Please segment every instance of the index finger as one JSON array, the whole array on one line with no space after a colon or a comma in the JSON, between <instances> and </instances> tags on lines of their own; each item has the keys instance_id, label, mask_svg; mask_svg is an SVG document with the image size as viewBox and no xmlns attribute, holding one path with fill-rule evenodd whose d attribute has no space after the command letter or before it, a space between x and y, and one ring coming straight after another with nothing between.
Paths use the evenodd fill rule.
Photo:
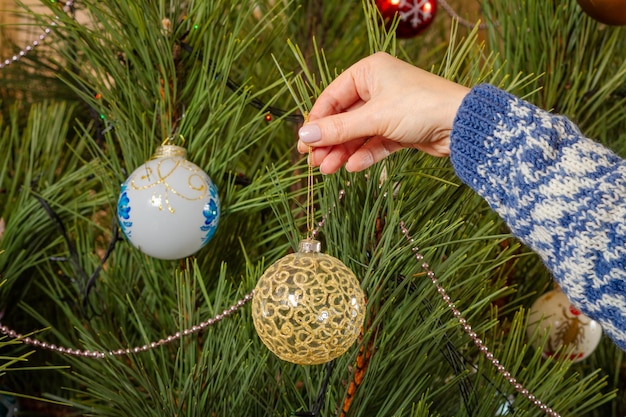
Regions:
<instances>
[{"instance_id":1,"label":"index finger","mask_svg":"<svg viewBox=\"0 0 626 417\"><path fill-rule=\"evenodd\" d=\"M350 67L329 84L318 97L309 114L309 120L313 120L335 114L344 112L365 101L370 98L369 91L365 82L362 86L359 82L362 78L360 75L362 71L362 64L359 62Z\"/></svg>"}]
</instances>

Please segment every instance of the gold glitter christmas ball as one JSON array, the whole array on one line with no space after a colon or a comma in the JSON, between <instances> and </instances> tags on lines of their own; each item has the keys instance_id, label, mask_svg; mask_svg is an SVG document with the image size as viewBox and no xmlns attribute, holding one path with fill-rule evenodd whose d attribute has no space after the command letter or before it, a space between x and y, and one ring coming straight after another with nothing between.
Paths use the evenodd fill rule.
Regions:
<instances>
[{"instance_id":1,"label":"gold glitter christmas ball","mask_svg":"<svg viewBox=\"0 0 626 417\"><path fill-rule=\"evenodd\" d=\"M365 296L356 277L339 259L320 252L321 244L315 240L307 239L300 242L299 251L279 259L266 270L257 283L252 302L252 316L257 333L265 345L282 360L298 364L309 365L325 363L345 353L358 337L363 323L365 312Z\"/></svg>"}]
</instances>

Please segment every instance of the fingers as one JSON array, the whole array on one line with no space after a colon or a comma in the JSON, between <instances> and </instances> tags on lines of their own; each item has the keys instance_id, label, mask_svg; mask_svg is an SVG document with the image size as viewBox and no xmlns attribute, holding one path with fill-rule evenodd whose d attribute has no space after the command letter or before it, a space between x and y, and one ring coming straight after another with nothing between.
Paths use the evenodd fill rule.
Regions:
<instances>
[{"instance_id":1,"label":"fingers","mask_svg":"<svg viewBox=\"0 0 626 417\"><path fill-rule=\"evenodd\" d=\"M317 99L309 114L309 120L313 121L320 118L354 109L355 105L369 100L371 95L368 82L363 82L369 79L369 70L368 58L356 63L343 72L324 89Z\"/></svg>"},{"instance_id":2,"label":"fingers","mask_svg":"<svg viewBox=\"0 0 626 417\"><path fill-rule=\"evenodd\" d=\"M309 122L300 129L299 136L301 143L298 147L301 152L309 146L330 146L346 143L357 138L381 136L394 132L402 120L402 112L407 112L413 103L402 94L406 86L416 87L419 83L412 81L416 73L421 76L420 70L385 53L377 53L356 63L341 74L320 94L308 116ZM404 139L401 131L396 131L396 136L387 138L398 141ZM408 104L403 106L399 101L408 100ZM401 83L399 78L407 80Z\"/></svg>"},{"instance_id":3,"label":"fingers","mask_svg":"<svg viewBox=\"0 0 626 417\"><path fill-rule=\"evenodd\" d=\"M314 167L319 165L321 174L331 174L337 172L344 164L347 171L354 172L361 171L384 159L392 153L404 147L394 142L388 141L381 137L376 137L369 140L363 139L351 142L347 144L316 148L312 150L310 162Z\"/></svg>"},{"instance_id":4,"label":"fingers","mask_svg":"<svg viewBox=\"0 0 626 417\"><path fill-rule=\"evenodd\" d=\"M363 105L371 98L371 92L369 87L370 71L369 60L365 59L356 63L341 74L320 94L308 116L309 122L302 127L299 132L300 142L297 149L301 152L305 152L310 144L315 147L324 146L330 146L350 141L358 138L373 136L376 132L375 125L365 123L372 120L372 115L368 115L368 111L376 110Z\"/></svg>"},{"instance_id":5,"label":"fingers","mask_svg":"<svg viewBox=\"0 0 626 417\"><path fill-rule=\"evenodd\" d=\"M362 146L359 148L349 157L345 167L348 172L356 172L361 171L384 159L392 153L404 148L402 145L395 142L389 141L381 137L376 137L368 141Z\"/></svg>"},{"instance_id":6,"label":"fingers","mask_svg":"<svg viewBox=\"0 0 626 417\"><path fill-rule=\"evenodd\" d=\"M299 137L298 146L298 150L300 153L304 153L308 151L309 146L313 146L314 148L325 146L318 141L322 136L322 129L319 124L327 124L327 122L321 122L319 121L306 123L298 132ZM365 103L363 102L357 102L347 109L345 113L340 113L344 115L359 108ZM326 127L325 130L333 132L337 131L337 127ZM351 141L356 135L353 134L349 135ZM342 140L338 139L333 142L339 142ZM336 133L326 133L328 134L332 134L336 135ZM345 127L345 129L350 129L350 127Z\"/></svg>"},{"instance_id":7,"label":"fingers","mask_svg":"<svg viewBox=\"0 0 626 417\"><path fill-rule=\"evenodd\" d=\"M379 113L369 102L365 104L349 111L328 116L308 123L301 127L298 133L300 142L297 148L301 151L305 149L309 146L319 147L320 146L331 146L349 142L356 139L381 135L387 125L386 121L381 121Z\"/></svg>"},{"instance_id":8,"label":"fingers","mask_svg":"<svg viewBox=\"0 0 626 417\"><path fill-rule=\"evenodd\" d=\"M352 142L348 144L339 145L328 147L313 148L309 158L309 163L313 166L319 166L321 174L331 174L339 170L347 162L350 157L365 141L365 139Z\"/></svg>"}]
</instances>

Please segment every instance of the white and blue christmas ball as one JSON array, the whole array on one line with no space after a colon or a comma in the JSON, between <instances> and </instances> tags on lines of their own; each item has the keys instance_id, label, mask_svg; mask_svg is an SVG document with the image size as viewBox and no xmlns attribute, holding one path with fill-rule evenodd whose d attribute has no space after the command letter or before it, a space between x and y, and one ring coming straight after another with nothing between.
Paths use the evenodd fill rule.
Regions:
<instances>
[{"instance_id":1,"label":"white and blue christmas ball","mask_svg":"<svg viewBox=\"0 0 626 417\"><path fill-rule=\"evenodd\" d=\"M117 212L119 224L123 233L130 242L143 253L156 258L169 260L182 258L192 255L208 243L216 231L220 215L220 203L217 188L207 174L197 166L186 159L186 149L172 145L159 146L151 159L134 171L122 185L118 201Z\"/></svg>"}]
</instances>

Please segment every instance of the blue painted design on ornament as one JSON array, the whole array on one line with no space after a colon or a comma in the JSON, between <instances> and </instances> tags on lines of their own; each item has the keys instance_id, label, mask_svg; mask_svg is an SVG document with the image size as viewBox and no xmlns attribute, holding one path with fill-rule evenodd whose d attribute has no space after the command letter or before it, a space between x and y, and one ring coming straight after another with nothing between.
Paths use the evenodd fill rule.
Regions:
<instances>
[{"instance_id":1,"label":"blue painted design on ornament","mask_svg":"<svg viewBox=\"0 0 626 417\"><path fill-rule=\"evenodd\" d=\"M208 202L203 206L203 213L205 220L204 225L199 228L206 233L202 240L202 245L205 245L212 238L216 231L219 221L220 211L219 202L219 198L215 184L210 184L209 191L210 197Z\"/></svg>"},{"instance_id":2,"label":"blue painted design on ornament","mask_svg":"<svg viewBox=\"0 0 626 417\"><path fill-rule=\"evenodd\" d=\"M130 200L126 191L127 185L125 182L121 187L120 196L118 201L118 205L117 210L119 223L122 231L127 238L131 238L131 228L133 223L130 220L130 213L131 209L130 204Z\"/></svg>"}]
</instances>

